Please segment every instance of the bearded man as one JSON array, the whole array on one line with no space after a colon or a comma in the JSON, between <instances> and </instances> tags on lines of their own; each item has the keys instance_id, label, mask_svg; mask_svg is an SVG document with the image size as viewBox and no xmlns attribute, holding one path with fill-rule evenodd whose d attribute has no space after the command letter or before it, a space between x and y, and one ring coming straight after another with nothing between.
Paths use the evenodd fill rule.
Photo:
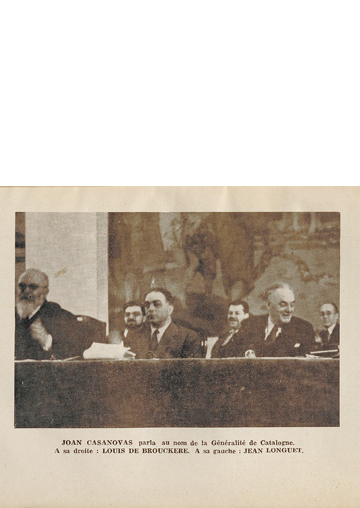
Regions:
<instances>
[{"instance_id":1,"label":"bearded man","mask_svg":"<svg viewBox=\"0 0 360 508\"><path fill-rule=\"evenodd\" d=\"M83 351L91 345L92 340L85 336L81 324L73 314L63 309L56 303L47 301L46 298L49 292L49 281L46 274L36 269L29 269L20 276L17 289L15 324L15 356L16 360L29 359L39 360L54 359L63 359L82 355Z\"/></svg>"}]
</instances>

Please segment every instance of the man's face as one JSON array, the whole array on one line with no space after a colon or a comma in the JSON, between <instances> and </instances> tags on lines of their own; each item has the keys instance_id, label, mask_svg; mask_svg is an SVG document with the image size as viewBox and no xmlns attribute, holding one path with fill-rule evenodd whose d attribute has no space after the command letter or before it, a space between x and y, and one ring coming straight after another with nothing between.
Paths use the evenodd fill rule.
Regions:
<instances>
[{"instance_id":1,"label":"man's face","mask_svg":"<svg viewBox=\"0 0 360 508\"><path fill-rule=\"evenodd\" d=\"M244 308L241 304L239 305L230 305L228 312L228 316L227 317L230 328L236 330L240 328L241 322L249 317L249 314L244 312Z\"/></svg>"},{"instance_id":2,"label":"man's face","mask_svg":"<svg viewBox=\"0 0 360 508\"><path fill-rule=\"evenodd\" d=\"M134 329L140 327L143 323L145 319L145 317L143 314L140 306L130 306L125 309L125 323L128 328Z\"/></svg>"},{"instance_id":3,"label":"man's face","mask_svg":"<svg viewBox=\"0 0 360 508\"><path fill-rule=\"evenodd\" d=\"M35 309L43 304L49 291L47 286L47 282L42 274L35 271L26 272L20 276L17 289L17 300L20 305L29 309L35 310Z\"/></svg>"},{"instance_id":4,"label":"man's face","mask_svg":"<svg viewBox=\"0 0 360 508\"><path fill-rule=\"evenodd\" d=\"M275 325L280 325L285 324L290 322L294 311L295 301L295 297L293 292L288 288L278 288L271 293L269 297L268 306L270 317L272 321Z\"/></svg>"},{"instance_id":5,"label":"man's face","mask_svg":"<svg viewBox=\"0 0 360 508\"><path fill-rule=\"evenodd\" d=\"M323 325L326 329L337 323L338 318L338 314L332 304L324 304L320 309L320 318Z\"/></svg>"},{"instance_id":6,"label":"man's face","mask_svg":"<svg viewBox=\"0 0 360 508\"><path fill-rule=\"evenodd\" d=\"M145 303L146 317L149 322L154 326L158 328L164 325L171 315L173 310L173 306L167 302L166 297L160 292L153 291L148 294L145 299Z\"/></svg>"}]
</instances>

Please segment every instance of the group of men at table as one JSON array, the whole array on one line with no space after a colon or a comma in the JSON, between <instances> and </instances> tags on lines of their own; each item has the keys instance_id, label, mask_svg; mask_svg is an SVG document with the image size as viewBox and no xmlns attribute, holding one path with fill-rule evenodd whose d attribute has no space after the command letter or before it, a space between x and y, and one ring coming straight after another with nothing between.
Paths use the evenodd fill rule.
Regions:
<instances>
[{"instance_id":1,"label":"group of men at table","mask_svg":"<svg viewBox=\"0 0 360 508\"><path fill-rule=\"evenodd\" d=\"M267 289L264 294L268 314L256 316L250 315L248 303L242 300L236 300L229 303L226 328L214 345L211 352L211 358L258 357L287 357L304 356L314 350L330 350L339 348L339 312L335 303L324 303L320 309L320 318L324 329L316 335L312 323L294 316L295 298L294 292L288 284L276 283ZM16 302L15 359L62 359L79 356L91 345L91 338L85 332L75 315L61 308L57 303L48 302L46 298L49 292L49 281L46 274L38 270L31 269L24 272L19 278ZM172 320L174 308L174 298L168 290L163 288L153 288L145 296L144 303L132 301L124 305L125 329L121 338L125 347L128 347L136 359L145 359L200 358L204 356L200 338L197 332L193 329L182 326Z\"/></svg>"}]
</instances>

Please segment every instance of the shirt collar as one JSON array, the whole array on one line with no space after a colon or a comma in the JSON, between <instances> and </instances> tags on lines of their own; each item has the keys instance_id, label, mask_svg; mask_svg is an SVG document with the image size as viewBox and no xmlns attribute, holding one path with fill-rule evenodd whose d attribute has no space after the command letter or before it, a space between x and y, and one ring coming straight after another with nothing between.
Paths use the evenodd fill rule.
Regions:
<instances>
[{"instance_id":1,"label":"shirt collar","mask_svg":"<svg viewBox=\"0 0 360 508\"><path fill-rule=\"evenodd\" d=\"M330 335L332 334L335 327L337 323L334 323L334 324L327 329L327 330Z\"/></svg>"},{"instance_id":2,"label":"shirt collar","mask_svg":"<svg viewBox=\"0 0 360 508\"><path fill-rule=\"evenodd\" d=\"M161 327L157 328L152 325L150 325L151 329L151 335L153 334L155 330L158 330L159 332L157 338L157 339L159 343L161 339L167 328L170 326L171 322L171 317L169 321L169 322L164 325Z\"/></svg>"},{"instance_id":3,"label":"shirt collar","mask_svg":"<svg viewBox=\"0 0 360 508\"><path fill-rule=\"evenodd\" d=\"M267 338L269 334L270 334L272 330L275 325L272 321L270 315L268 317L267 325L265 331L265 338ZM277 335L279 335L281 332L281 326L278 325Z\"/></svg>"},{"instance_id":4,"label":"shirt collar","mask_svg":"<svg viewBox=\"0 0 360 508\"><path fill-rule=\"evenodd\" d=\"M267 330L268 328L270 332L272 329L275 325L272 321L270 315L268 317L267 326Z\"/></svg>"},{"instance_id":5,"label":"shirt collar","mask_svg":"<svg viewBox=\"0 0 360 508\"><path fill-rule=\"evenodd\" d=\"M28 316L29 320L38 312L41 307L41 305L39 306Z\"/></svg>"}]
</instances>

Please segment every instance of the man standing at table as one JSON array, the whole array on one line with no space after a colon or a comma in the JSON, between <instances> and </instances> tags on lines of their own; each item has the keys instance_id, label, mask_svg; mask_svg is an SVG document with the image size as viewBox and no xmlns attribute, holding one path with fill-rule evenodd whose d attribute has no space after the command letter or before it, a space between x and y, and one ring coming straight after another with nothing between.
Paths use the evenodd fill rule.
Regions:
<instances>
[{"instance_id":1,"label":"man standing at table","mask_svg":"<svg viewBox=\"0 0 360 508\"><path fill-rule=\"evenodd\" d=\"M281 283L277 283L267 289L264 294L264 298L267 304L268 311L267 315L254 316L248 319L244 330L246 349L245 356L253 356L253 352L256 357L286 357L303 356L310 351L314 344L315 333L311 324L303 319L293 316L295 305L295 296L293 291L288 284Z\"/></svg>"},{"instance_id":2,"label":"man standing at table","mask_svg":"<svg viewBox=\"0 0 360 508\"><path fill-rule=\"evenodd\" d=\"M227 319L228 327L226 331L216 342L211 352L211 358L230 358L244 355L243 348L243 324L249 317L249 307L248 303L242 300L235 300L229 304Z\"/></svg>"},{"instance_id":3,"label":"man standing at table","mask_svg":"<svg viewBox=\"0 0 360 508\"><path fill-rule=\"evenodd\" d=\"M49 281L46 274L36 269L29 269L20 276L17 289L15 324L15 356L16 360L27 359L43 360L48 359L63 359L80 355L90 346L92 341L83 334L81 324L73 314L63 309L56 303L47 301L46 298L49 292Z\"/></svg>"},{"instance_id":4,"label":"man standing at table","mask_svg":"<svg viewBox=\"0 0 360 508\"><path fill-rule=\"evenodd\" d=\"M202 356L201 344L201 340L197 333L172 322L172 315L174 308L174 299L170 291L163 288L155 288L146 294L144 304L147 322L149 323L147 338L145 343L147 348L147 355L142 354L141 357L150 358L166 359L177 358L190 358Z\"/></svg>"}]
</instances>

